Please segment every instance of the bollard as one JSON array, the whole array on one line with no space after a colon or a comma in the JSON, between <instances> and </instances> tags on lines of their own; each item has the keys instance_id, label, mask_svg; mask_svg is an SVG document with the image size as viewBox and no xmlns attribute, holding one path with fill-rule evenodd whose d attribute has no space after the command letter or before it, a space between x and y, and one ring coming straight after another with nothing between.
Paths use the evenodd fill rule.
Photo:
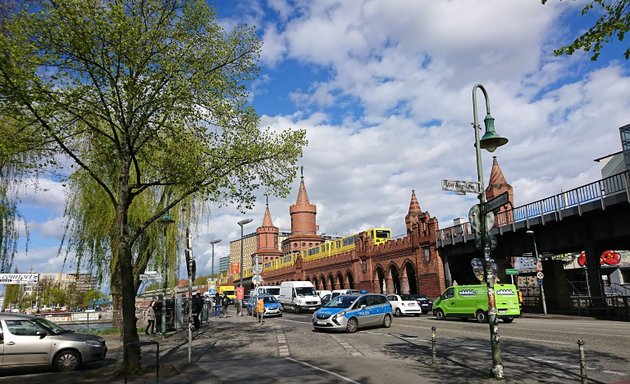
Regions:
<instances>
[{"instance_id":1,"label":"bollard","mask_svg":"<svg viewBox=\"0 0 630 384\"><path fill-rule=\"evenodd\" d=\"M588 383L588 379L586 371L585 355L584 350L584 341L581 339L577 339L577 343L579 347L579 356L580 372L581 384L586 384Z\"/></svg>"},{"instance_id":2,"label":"bollard","mask_svg":"<svg viewBox=\"0 0 630 384\"><path fill-rule=\"evenodd\" d=\"M437 367L436 350L436 327L434 326L433 325L431 329L432 331L432 365L435 369Z\"/></svg>"}]
</instances>

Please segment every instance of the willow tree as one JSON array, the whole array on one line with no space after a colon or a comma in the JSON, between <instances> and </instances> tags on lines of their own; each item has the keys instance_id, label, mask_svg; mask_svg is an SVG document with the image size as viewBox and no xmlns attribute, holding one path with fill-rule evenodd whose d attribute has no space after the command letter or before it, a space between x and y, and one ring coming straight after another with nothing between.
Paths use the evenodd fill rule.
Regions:
<instances>
[{"instance_id":1,"label":"willow tree","mask_svg":"<svg viewBox=\"0 0 630 384\"><path fill-rule=\"evenodd\" d=\"M228 32L219 27L214 10L203 0L81 0L49 1L31 2L5 25L6 31L0 37L0 90L11 113L34 123L40 133L57 145L60 151L74 162L76 171L68 177L89 178L105 197L112 211L112 248L103 252L120 278L123 323L124 361L129 370L139 369L139 348L132 343L138 340L135 313L138 265L143 257L137 243L158 226L160 217L189 197L198 196L217 202L233 202L244 208L252 207L255 189L264 188L280 196L286 195L295 172L295 164L307 142L303 131L261 129L255 111L247 105L247 83L256 76L261 43L252 28L240 25ZM131 215L136 203L145 204L150 201L155 209L144 217Z\"/></svg>"}]
</instances>

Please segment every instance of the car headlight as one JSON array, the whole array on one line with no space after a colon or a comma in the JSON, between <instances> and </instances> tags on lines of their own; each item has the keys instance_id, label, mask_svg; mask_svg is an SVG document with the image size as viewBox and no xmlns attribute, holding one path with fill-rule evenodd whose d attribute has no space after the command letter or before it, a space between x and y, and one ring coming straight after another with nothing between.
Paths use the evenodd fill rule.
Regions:
<instances>
[{"instance_id":1,"label":"car headlight","mask_svg":"<svg viewBox=\"0 0 630 384\"><path fill-rule=\"evenodd\" d=\"M334 315L333 317L335 318L344 317L346 313L346 311L341 311L343 312L340 312Z\"/></svg>"},{"instance_id":2,"label":"car headlight","mask_svg":"<svg viewBox=\"0 0 630 384\"><path fill-rule=\"evenodd\" d=\"M92 347L101 347L101 343L97 340L86 340L84 343L89 346Z\"/></svg>"}]
</instances>

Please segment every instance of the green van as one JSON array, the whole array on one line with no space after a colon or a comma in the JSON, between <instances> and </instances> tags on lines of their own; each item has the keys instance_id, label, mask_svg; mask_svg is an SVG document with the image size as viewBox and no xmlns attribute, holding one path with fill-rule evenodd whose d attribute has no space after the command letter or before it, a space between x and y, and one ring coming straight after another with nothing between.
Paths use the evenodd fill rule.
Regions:
<instances>
[{"instance_id":1,"label":"green van","mask_svg":"<svg viewBox=\"0 0 630 384\"><path fill-rule=\"evenodd\" d=\"M439 321L447 317L470 318L475 318L480 322L487 322L488 302L487 287L484 283L477 285L467 285L453 286L446 289L442 294L433 304L433 314ZM518 290L516 286L512 284L495 284L495 299L498 317L507 323L511 322L521 314Z\"/></svg>"}]
</instances>

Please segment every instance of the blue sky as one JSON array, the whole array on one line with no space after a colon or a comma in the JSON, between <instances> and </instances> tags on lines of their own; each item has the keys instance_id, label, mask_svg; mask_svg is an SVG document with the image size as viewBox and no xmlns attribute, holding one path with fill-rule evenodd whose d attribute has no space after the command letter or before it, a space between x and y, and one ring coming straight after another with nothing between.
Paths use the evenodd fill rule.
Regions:
<instances>
[{"instance_id":1,"label":"blue sky","mask_svg":"<svg viewBox=\"0 0 630 384\"><path fill-rule=\"evenodd\" d=\"M570 57L554 57L553 49L570 42L593 18L580 16L582 2L552 0L544 6L537 0L477 0L430 1L386 0L250 1L214 0L221 22L226 29L243 22L256 26L264 41L259 78L250 84L251 101L261 117L261 126L277 129L306 128L309 143L301 160L310 201L317 205L319 232L344 236L370 227L391 227L395 234L402 234L411 192L415 190L422 209L437 217L442 227L451 225L454 218L466 216L476 197L464 197L441 191L441 179L476 181L476 169L472 123L472 87L479 82L487 89L497 132L511 140L492 154L483 154L484 176L488 179L493 154L497 158L507 180L514 188L517 206L600 179L599 165L592 160L621 150L618 127L630 123L630 63L622 57L626 46L615 42L605 47L598 61L592 62L589 54L578 53ZM22 248L14 264L22 273L32 267L38 272L73 271L73 263L56 254L63 230L63 186L45 177L39 180L39 191L27 183L21 192L21 210L27 219L32 240L27 253ZM245 228L249 233L261 224L265 206L262 193L255 209L244 216L233 207L214 208L192 236L199 274L209 273L210 239L224 239L215 248L215 261L229 253L229 241L241 236L237 222L247 216L255 220ZM294 203L300 178L296 178L292 195L285 200L273 199L269 202L274 224L282 229L290 229L289 205ZM480 91L477 95L480 122L486 108Z\"/></svg>"}]
</instances>

